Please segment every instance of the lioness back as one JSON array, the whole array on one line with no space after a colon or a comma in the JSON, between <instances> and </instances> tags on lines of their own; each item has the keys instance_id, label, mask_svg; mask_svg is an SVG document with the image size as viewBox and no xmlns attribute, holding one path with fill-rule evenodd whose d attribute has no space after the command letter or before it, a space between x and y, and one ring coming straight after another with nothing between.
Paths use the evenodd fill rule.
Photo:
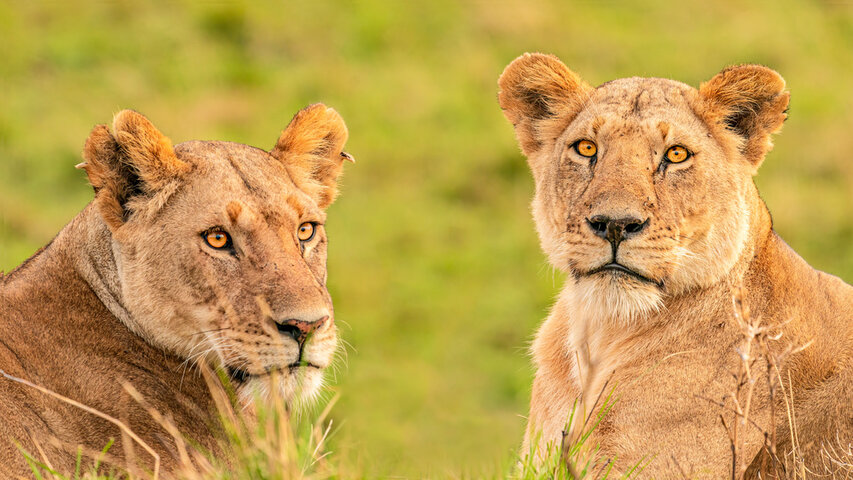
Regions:
<instances>
[{"instance_id":1,"label":"lioness back","mask_svg":"<svg viewBox=\"0 0 853 480\"><path fill-rule=\"evenodd\" d=\"M738 430L736 472L751 478L776 478L802 462L811 473L832 473L831 452L848 451L853 440L853 286L810 267L774 233L767 208L752 181L786 115L789 98L783 79L773 70L752 64L727 68L697 89L675 81L655 78L626 78L591 87L552 55L524 54L509 65L499 79L501 109L512 124L537 184L532 209L542 247L553 265L568 273L565 287L551 313L538 332L532 351L537 370L522 454L534 453L539 461L548 449L559 447L564 429L576 439L584 424L566 424L574 407L583 413L601 408L600 395L614 389L617 400L587 443L601 446L597 455L623 473L642 460L655 457L643 474L658 478L729 477L732 469L730 430L720 421L721 415L732 425L732 412L746 409L744 388L731 376L750 366L746 383L750 384L749 422ZM733 298L743 288L741 317L736 322ZM744 332L753 340L750 348L745 343Z\"/></svg>"},{"instance_id":2,"label":"lioness back","mask_svg":"<svg viewBox=\"0 0 853 480\"><path fill-rule=\"evenodd\" d=\"M309 401L318 390L338 344L331 298L326 287L326 209L336 196L342 162L353 157L342 151L348 130L335 111L317 103L298 112L270 152L236 143L191 141L174 146L143 116L130 110L116 114L112 131L103 125L94 128L83 151L85 170L95 191L95 199L48 245L0 280L0 477L32 476L20 448L61 472L72 470L79 445L88 459L114 439L108 455L122 467L153 469L153 457L136 442L129 441L115 424L35 388L33 384L120 420L159 454L165 472L173 471L181 461L172 435L145 410L153 408L171 420L180 432L209 452L218 452L220 427L209 387L200 374L200 366L220 368L232 379L241 402L252 403L256 393L277 390L288 402ZM132 385L142 395L144 406L129 396L124 384ZM131 457L136 463L120 465Z\"/></svg>"}]
</instances>

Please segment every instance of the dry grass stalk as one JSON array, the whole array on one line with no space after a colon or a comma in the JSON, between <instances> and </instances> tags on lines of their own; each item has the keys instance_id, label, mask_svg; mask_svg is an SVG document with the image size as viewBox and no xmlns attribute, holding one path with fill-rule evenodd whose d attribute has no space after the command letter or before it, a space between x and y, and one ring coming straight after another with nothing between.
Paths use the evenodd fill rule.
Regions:
<instances>
[{"instance_id":1,"label":"dry grass stalk","mask_svg":"<svg viewBox=\"0 0 853 480\"><path fill-rule=\"evenodd\" d=\"M35 446L41 458L41 461L51 470L55 470L37 438L33 436L29 429L26 429L28 435L30 439Z\"/></svg>"},{"instance_id":2,"label":"dry grass stalk","mask_svg":"<svg viewBox=\"0 0 853 480\"><path fill-rule=\"evenodd\" d=\"M123 388L174 440L178 456L178 468L173 477L188 480L207 480L217 478L242 478L239 469L257 463L259 454L266 462L266 468L272 478L298 479L312 476L309 471L330 472L319 477L330 476L335 472L325 463L329 452L322 452L332 428L331 421L323 428L325 422L338 397L331 399L312 427L307 448L311 459L300 466L297 441L292 428L290 406L281 395L279 373L273 370L269 375L269 398L262 398L257 391L253 397L238 398L224 369L213 370L208 362L210 358L199 356L193 363L201 374L213 399L222 424L229 438L221 448L226 457L215 459L210 452L203 452L188 444L171 418L155 409L131 383L123 382ZM108 463L124 470L130 480L137 476L159 480L161 457L122 421L43 387L10 375L0 369L0 375L10 380L28 386L115 424L120 427L125 460L121 461L110 454L61 444L57 439L50 439L52 445L67 451L76 452L78 448L88 457ZM213 290L219 304L224 307L228 319L235 323L239 320L233 307L206 268L207 285ZM153 477L138 468L131 440L139 444L154 458ZM262 324L283 348L283 341L276 333L271 310L264 298L256 297L262 316L269 321ZM224 368L226 356L231 352L222 351L214 345L211 352ZM41 462L51 470L52 466L39 442L33 437L33 442L42 458ZM263 365L259 358L246 358L246 363L261 369ZM256 404L261 404L265 421L263 425L258 423Z\"/></svg>"},{"instance_id":3,"label":"dry grass stalk","mask_svg":"<svg viewBox=\"0 0 853 480\"><path fill-rule=\"evenodd\" d=\"M127 435L137 443L151 455L154 459L154 468L152 476L153 480L158 480L160 471L160 458L159 454L130 429L126 424L115 418L107 414L64 396L46 388L23 379L8 374L4 371L0 369L0 374L7 379L15 382L35 389L43 393L112 423L118 427L122 433Z\"/></svg>"},{"instance_id":4,"label":"dry grass stalk","mask_svg":"<svg viewBox=\"0 0 853 480\"><path fill-rule=\"evenodd\" d=\"M793 395L789 384L787 392L782 377L785 363L790 356L807 348L811 342L797 347L790 345L781 348L776 344L782 337L782 333L774 333L775 327L761 325L761 319L752 316L748 306L744 302L745 295L742 287L733 296L733 316L736 326L741 333L741 341L736 350L739 359L737 372L730 372L735 381L734 389L720 401L705 398L721 408L720 420L728 436L731 452L731 462L730 479L735 480L742 478L754 457L745 453L746 442L750 428L758 429L763 439L763 448L770 460L771 472L762 472L762 476L780 479L794 479L807 478L799 445L793 407ZM751 417L756 387L761 380L766 381L769 404L769 424L765 429ZM777 430L777 407L781 399L785 403L790 437L793 444L792 452L786 452L783 461L777 450L778 441ZM731 414L730 421L726 422L726 413Z\"/></svg>"},{"instance_id":5,"label":"dry grass stalk","mask_svg":"<svg viewBox=\"0 0 853 480\"><path fill-rule=\"evenodd\" d=\"M338 397L334 397L326 406L311 430L307 448L308 460L300 464L296 438L291 427L289 408L277 388L271 389L268 401L258 398L263 404L263 424L258 423L254 413L238 407L238 398L228 392L227 378L215 372L202 361L198 366L210 390L225 429L230 435L228 442L222 446L224 458L216 458L188 444L172 420L152 407L130 383L124 383L124 390L151 415L155 422L173 437L178 453L178 468L173 475L163 475L163 478L178 478L188 480L208 480L218 478L242 478L241 470L263 460L271 478L326 478L334 475L334 469L326 464L328 453L323 451L332 427L331 422L322 427ZM80 452L97 463L105 463L121 469L128 478L150 478L157 480L161 477L159 455L123 422L97 410L27 381L10 375L0 370L0 374L8 379L28 386L113 423L120 428L123 435L135 441L155 458L155 469L153 474L140 470L126 451L124 461L105 452L66 444L56 439L48 439L48 444L71 453ZM49 459L37 440L33 439L43 464L53 470ZM99 473L93 471L82 475L84 479Z\"/></svg>"},{"instance_id":6,"label":"dry grass stalk","mask_svg":"<svg viewBox=\"0 0 853 480\"><path fill-rule=\"evenodd\" d=\"M574 442L572 440L568 430L563 430L561 439L560 452L561 465L565 467L569 475L569 478L576 479L581 478L576 469L575 468L575 463L572 458L571 453L572 446ZM557 478L557 472L553 471L552 478Z\"/></svg>"},{"instance_id":7,"label":"dry grass stalk","mask_svg":"<svg viewBox=\"0 0 853 480\"><path fill-rule=\"evenodd\" d=\"M148 403L142 395L133 385L128 382L123 382L123 389L131 396L131 398L146 410L152 418L168 432L174 439L181 463L187 464L191 461L188 453L187 446L182 434L172 420L162 414Z\"/></svg>"}]
</instances>

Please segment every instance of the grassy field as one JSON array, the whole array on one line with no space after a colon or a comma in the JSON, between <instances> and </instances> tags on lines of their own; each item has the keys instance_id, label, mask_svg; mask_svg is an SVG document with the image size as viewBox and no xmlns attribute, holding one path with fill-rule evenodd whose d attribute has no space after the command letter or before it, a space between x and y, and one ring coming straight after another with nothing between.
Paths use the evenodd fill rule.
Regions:
<instances>
[{"instance_id":1,"label":"grassy field","mask_svg":"<svg viewBox=\"0 0 853 480\"><path fill-rule=\"evenodd\" d=\"M478 477L507 471L522 434L532 372L526 353L529 340L562 283L541 254L528 210L533 185L511 130L496 103L496 80L505 65L525 50L555 53L593 84L630 75L671 77L696 85L730 63L760 62L783 74L792 93L791 116L756 180L782 236L812 264L853 283L853 7L850 3L779 1L745 8L741 2L648 2L628 7L619 2L509 1L410 1L370 0L358 2L250 2L199 4L188 2L0 2L0 28L3 33L0 78L0 270L10 270L46 242L92 198L92 191L75 165L90 128L124 107L141 111L177 143L188 139L221 139L270 148L297 108L319 100L335 107L347 121L351 136L348 149L359 161L346 172L340 199L329 210L329 281L344 339L351 345L333 383L340 400L331 413L335 427L329 445L343 476Z\"/></svg>"}]
</instances>

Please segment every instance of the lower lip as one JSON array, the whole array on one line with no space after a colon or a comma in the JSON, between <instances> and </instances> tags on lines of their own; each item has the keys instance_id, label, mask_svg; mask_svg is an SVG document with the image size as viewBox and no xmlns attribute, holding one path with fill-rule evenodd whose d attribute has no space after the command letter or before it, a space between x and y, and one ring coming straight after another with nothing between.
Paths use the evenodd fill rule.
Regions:
<instances>
[{"instance_id":1,"label":"lower lip","mask_svg":"<svg viewBox=\"0 0 853 480\"><path fill-rule=\"evenodd\" d=\"M632 275L635 274L635 273L624 267L613 265L607 265L600 270L605 271L614 271Z\"/></svg>"},{"instance_id":2,"label":"lower lip","mask_svg":"<svg viewBox=\"0 0 853 480\"><path fill-rule=\"evenodd\" d=\"M291 364L286 367L292 370L297 369L302 367L319 369L321 368L317 366L312 364Z\"/></svg>"},{"instance_id":3,"label":"lower lip","mask_svg":"<svg viewBox=\"0 0 853 480\"><path fill-rule=\"evenodd\" d=\"M231 372L231 378L243 382L253 378L257 378L271 374L272 370L262 374L254 374L243 371L235 372ZM275 370L280 372L285 371L292 372L301 368L308 368L320 370L322 368L313 364L291 364L284 367L280 367Z\"/></svg>"},{"instance_id":4,"label":"lower lip","mask_svg":"<svg viewBox=\"0 0 853 480\"><path fill-rule=\"evenodd\" d=\"M593 273L604 272L615 272L624 274L645 282L655 284L659 284L650 279L645 277L634 271L620 265L614 265L610 264L603 267L599 269Z\"/></svg>"}]
</instances>

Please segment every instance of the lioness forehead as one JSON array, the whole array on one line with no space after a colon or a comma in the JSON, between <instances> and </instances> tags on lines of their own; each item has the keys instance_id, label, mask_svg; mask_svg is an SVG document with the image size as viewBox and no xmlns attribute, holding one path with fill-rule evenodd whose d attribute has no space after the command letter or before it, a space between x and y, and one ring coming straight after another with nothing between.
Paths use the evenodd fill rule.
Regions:
<instances>
[{"instance_id":1,"label":"lioness forehead","mask_svg":"<svg viewBox=\"0 0 853 480\"><path fill-rule=\"evenodd\" d=\"M674 110L682 110L689 106L697 91L686 84L672 80L657 78L631 77L606 82L595 89L587 104L589 108L594 109L598 114L607 113L627 119L632 118L640 120L658 116Z\"/></svg>"},{"instance_id":2,"label":"lioness forehead","mask_svg":"<svg viewBox=\"0 0 853 480\"><path fill-rule=\"evenodd\" d=\"M316 209L307 195L297 187L284 164L262 149L238 143L215 141L188 141L175 146L175 152L180 159L192 164L199 174L194 181L197 189L202 183L212 195L222 201L229 202L231 196L256 211L276 215L285 205L299 217L306 211Z\"/></svg>"}]
</instances>

